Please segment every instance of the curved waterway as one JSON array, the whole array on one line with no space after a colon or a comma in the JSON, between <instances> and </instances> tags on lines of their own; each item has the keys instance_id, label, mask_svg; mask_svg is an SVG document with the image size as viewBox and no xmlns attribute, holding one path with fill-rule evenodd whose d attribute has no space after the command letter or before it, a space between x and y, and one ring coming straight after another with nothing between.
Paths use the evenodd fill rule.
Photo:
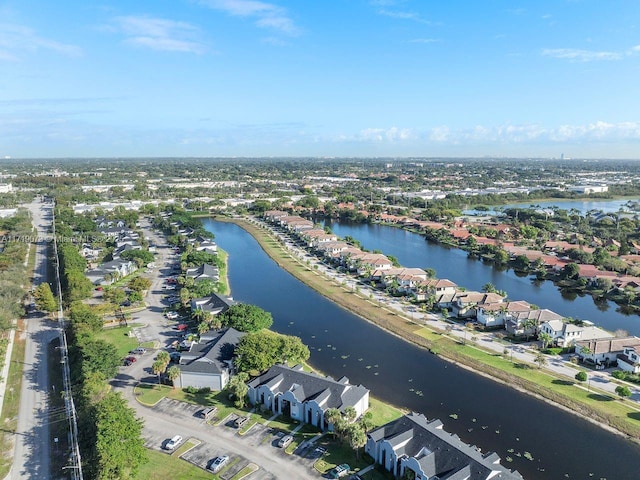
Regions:
<instances>
[{"instance_id":1,"label":"curved waterway","mask_svg":"<svg viewBox=\"0 0 640 480\"><path fill-rule=\"evenodd\" d=\"M540 307L549 309L563 316L592 321L597 325L607 330L623 329L633 335L640 336L640 317L636 315L625 315L619 312L616 304L606 300L597 304L590 295L565 297L551 281L535 282L529 277L519 277L511 270L500 270L480 260L468 258L467 252L460 249L446 247L426 240L424 236L399 228L376 224L355 224L328 221L324 224L330 227L335 234L341 237L350 236L361 242L363 247L370 250L380 250L385 254L395 256L402 265L407 267L434 268L438 278L446 278L467 289L480 291L485 284L489 282L495 285L497 289L506 291L510 300L524 300Z\"/></svg>"},{"instance_id":2,"label":"curved waterway","mask_svg":"<svg viewBox=\"0 0 640 480\"><path fill-rule=\"evenodd\" d=\"M601 479L614 480L635 479L640 471L640 446L536 399L451 364L386 332L339 307L299 281L282 269L268 257L252 237L238 226L206 219L204 227L216 235L216 242L229 253L229 278L234 299L259 306L273 314L275 331L300 337L311 349L310 364L337 379L345 374L352 383L365 385L378 399L442 420L447 431L457 434L466 442L480 447L483 452L496 451L506 467L520 471L527 480L552 479ZM529 452L533 460L525 459L525 452Z\"/></svg>"}]
</instances>

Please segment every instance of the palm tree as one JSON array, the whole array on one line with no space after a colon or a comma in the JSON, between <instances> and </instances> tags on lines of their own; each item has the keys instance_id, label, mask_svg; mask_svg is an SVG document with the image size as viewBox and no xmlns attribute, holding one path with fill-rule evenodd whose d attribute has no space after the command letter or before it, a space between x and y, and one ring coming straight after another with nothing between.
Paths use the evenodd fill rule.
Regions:
<instances>
[{"instance_id":1,"label":"palm tree","mask_svg":"<svg viewBox=\"0 0 640 480\"><path fill-rule=\"evenodd\" d=\"M167 376L168 378L172 383L173 388L175 389L175 381L179 376L180 378L180 372L181 374L179 367L174 365L174 366L169 367L167 371Z\"/></svg>"},{"instance_id":2,"label":"palm tree","mask_svg":"<svg viewBox=\"0 0 640 480\"><path fill-rule=\"evenodd\" d=\"M359 449L367 444L367 436L363 428L360 424L353 424L349 426L347 431L347 435L350 446L355 450L356 455L356 459L359 459Z\"/></svg>"},{"instance_id":3,"label":"palm tree","mask_svg":"<svg viewBox=\"0 0 640 480\"><path fill-rule=\"evenodd\" d=\"M350 406L346 407L342 413L342 414L344 418L348 423L352 423L356 418L357 416L357 412L354 407Z\"/></svg>"},{"instance_id":4,"label":"palm tree","mask_svg":"<svg viewBox=\"0 0 640 480\"><path fill-rule=\"evenodd\" d=\"M210 326L206 321L202 321L198 324L197 328L198 334L201 336L210 330Z\"/></svg>"},{"instance_id":5,"label":"palm tree","mask_svg":"<svg viewBox=\"0 0 640 480\"><path fill-rule=\"evenodd\" d=\"M334 434L337 434L337 428L339 424L342 419L342 416L340 412L337 408L328 408L324 415L325 420L329 425L333 425Z\"/></svg>"},{"instance_id":6,"label":"palm tree","mask_svg":"<svg viewBox=\"0 0 640 480\"><path fill-rule=\"evenodd\" d=\"M527 332L527 341L529 341L531 337L537 326L537 321L534 319L526 319L522 324L523 329L523 333Z\"/></svg>"},{"instance_id":7,"label":"palm tree","mask_svg":"<svg viewBox=\"0 0 640 480\"><path fill-rule=\"evenodd\" d=\"M161 351L157 354L156 359L157 361L161 361L162 362L166 365L170 362L170 356L168 352L164 351Z\"/></svg>"},{"instance_id":8,"label":"palm tree","mask_svg":"<svg viewBox=\"0 0 640 480\"><path fill-rule=\"evenodd\" d=\"M551 335L545 332L543 332L538 335L539 340L542 342L542 349L546 349L549 344L553 341L553 339Z\"/></svg>"},{"instance_id":9,"label":"palm tree","mask_svg":"<svg viewBox=\"0 0 640 480\"><path fill-rule=\"evenodd\" d=\"M156 360L153 364L152 366L152 370L154 374L158 375L158 382L160 385L161 381L161 374L162 374L166 371L167 365L167 364L160 360Z\"/></svg>"}]
</instances>

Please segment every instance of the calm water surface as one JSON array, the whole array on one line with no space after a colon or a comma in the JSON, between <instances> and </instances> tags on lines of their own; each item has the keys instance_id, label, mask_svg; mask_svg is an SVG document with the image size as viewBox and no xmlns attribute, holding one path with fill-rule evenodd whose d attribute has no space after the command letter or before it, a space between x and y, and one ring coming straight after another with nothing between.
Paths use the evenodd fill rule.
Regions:
<instances>
[{"instance_id":1,"label":"calm water surface","mask_svg":"<svg viewBox=\"0 0 640 480\"><path fill-rule=\"evenodd\" d=\"M620 211L629 211L627 205L628 201L637 202L637 198L632 199L605 200L564 200L510 204L497 207L488 207L491 209L487 212L470 209L462 212L467 215L482 215L498 213L506 208L528 208L533 205L543 208L548 208L557 207L564 210L569 210L574 209L580 212L581 215L585 215L588 211L597 210L607 213L614 213Z\"/></svg>"},{"instance_id":2,"label":"calm water surface","mask_svg":"<svg viewBox=\"0 0 640 480\"><path fill-rule=\"evenodd\" d=\"M494 284L499 290L505 290L511 300L525 300L542 308L547 308L563 316L589 320L607 330L623 329L634 335L640 336L640 316L636 315L627 316L617 311L618 307L615 303L606 301L596 304L589 295L572 299L565 297L552 282L534 282L528 277L519 277L511 270L501 271L482 261L468 258L467 252L459 249L445 247L428 241L421 235L398 228L375 224L353 224L334 222L325 222L339 237L350 236L360 241L364 248L371 250L377 249L386 254L395 256L404 267L435 268L438 278L447 278L467 289L480 291L487 282Z\"/></svg>"},{"instance_id":3,"label":"calm water surface","mask_svg":"<svg viewBox=\"0 0 640 480\"><path fill-rule=\"evenodd\" d=\"M271 312L274 318L273 329L279 332L299 336L311 349L311 362L314 367L336 378L347 375L352 383L365 385L377 398L424 414L429 418L441 418L447 431L457 434L466 442L479 446L484 452L497 451L506 467L520 471L527 480L542 479L599 479L616 480L635 479L640 471L640 448L620 437L608 433L576 417L516 391L452 365L387 333L337 306L300 282L276 265L261 249L251 236L235 225L206 220L204 226L216 235L216 242L229 253L229 277L234 298L240 301L255 304ZM529 451L534 460L528 461L522 456Z\"/></svg>"}]
</instances>

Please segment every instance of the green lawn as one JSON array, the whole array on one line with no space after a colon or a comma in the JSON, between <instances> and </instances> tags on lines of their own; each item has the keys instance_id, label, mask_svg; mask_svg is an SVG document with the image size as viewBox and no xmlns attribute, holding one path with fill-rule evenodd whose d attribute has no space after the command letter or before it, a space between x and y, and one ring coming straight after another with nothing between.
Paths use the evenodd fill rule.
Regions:
<instances>
[{"instance_id":1,"label":"green lawn","mask_svg":"<svg viewBox=\"0 0 640 480\"><path fill-rule=\"evenodd\" d=\"M394 407L384 403L374 398L370 397L369 402L369 409L366 411L371 413L373 423L376 427L381 426L394 420L401 417L404 413L402 411Z\"/></svg>"},{"instance_id":2,"label":"green lawn","mask_svg":"<svg viewBox=\"0 0 640 480\"><path fill-rule=\"evenodd\" d=\"M159 402L163 398L167 396L172 389L170 386L145 383L139 383L134 389L134 394L139 402L143 404L143 405L152 406Z\"/></svg>"},{"instance_id":3,"label":"green lawn","mask_svg":"<svg viewBox=\"0 0 640 480\"><path fill-rule=\"evenodd\" d=\"M115 327L104 329L97 333L96 337L111 343L116 346L119 356L123 357L127 356L129 352L139 346L138 341L135 336L130 338L128 334L135 325L130 325L126 327Z\"/></svg>"},{"instance_id":4,"label":"green lawn","mask_svg":"<svg viewBox=\"0 0 640 480\"><path fill-rule=\"evenodd\" d=\"M233 476L231 480L239 480L245 477L258 470L259 468L258 466L252 463L251 463L245 467L241 470L235 475Z\"/></svg>"},{"instance_id":5,"label":"green lawn","mask_svg":"<svg viewBox=\"0 0 640 480\"><path fill-rule=\"evenodd\" d=\"M133 480L145 480L149 479L158 480L210 480L212 477L211 473L201 469L179 458L151 450L147 451L149 461L141 467L138 473Z\"/></svg>"},{"instance_id":6,"label":"green lawn","mask_svg":"<svg viewBox=\"0 0 640 480\"><path fill-rule=\"evenodd\" d=\"M287 454L292 454L300 444L313 438L321 433L318 428L307 424L305 424L299 431L294 434L294 439L290 445L285 450Z\"/></svg>"},{"instance_id":7,"label":"green lawn","mask_svg":"<svg viewBox=\"0 0 640 480\"><path fill-rule=\"evenodd\" d=\"M182 445L174 452L170 455L177 457L180 457L188 451L200 444L200 442L196 440L191 439L187 441Z\"/></svg>"},{"instance_id":8,"label":"green lawn","mask_svg":"<svg viewBox=\"0 0 640 480\"><path fill-rule=\"evenodd\" d=\"M9 452L13 447L13 436L17 426L17 419L20 403L20 394L22 382L23 364L25 357L25 340L22 333L26 327L24 320L18 320L15 339L11 358L7 383L7 392L4 399L1 418L3 427L0 433L0 446L3 452ZM0 459L0 478L5 478L8 474L11 468L14 458L10 455L2 455Z\"/></svg>"},{"instance_id":9,"label":"green lawn","mask_svg":"<svg viewBox=\"0 0 640 480\"><path fill-rule=\"evenodd\" d=\"M364 454L364 449L360 448L359 456L356 460L356 452L346 443L342 443L337 440L332 438L331 435L326 435L317 443L327 449L323 457L314 463L314 468L319 472L324 474L336 466L341 464L346 463L350 466L352 471L358 471L368 466L373 463L372 458Z\"/></svg>"}]
</instances>

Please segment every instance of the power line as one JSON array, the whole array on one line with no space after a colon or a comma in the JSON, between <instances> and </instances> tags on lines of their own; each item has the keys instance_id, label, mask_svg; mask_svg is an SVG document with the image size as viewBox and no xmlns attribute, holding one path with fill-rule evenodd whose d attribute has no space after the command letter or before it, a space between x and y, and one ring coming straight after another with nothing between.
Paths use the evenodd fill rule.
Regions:
<instances>
[{"instance_id":1,"label":"power line","mask_svg":"<svg viewBox=\"0 0 640 480\"><path fill-rule=\"evenodd\" d=\"M69 444L71 448L70 460L72 464L65 467L71 470L71 476L73 480L83 480L82 468L78 437L77 418L75 406L73 399L71 387L67 340L66 336L61 283L60 278L60 268L57 242L55 226L55 200L52 210L52 228L54 252L55 271L59 306L58 313L58 318L60 341L60 347L63 376L63 395L65 403L66 414L69 424Z\"/></svg>"}]
</instances>

